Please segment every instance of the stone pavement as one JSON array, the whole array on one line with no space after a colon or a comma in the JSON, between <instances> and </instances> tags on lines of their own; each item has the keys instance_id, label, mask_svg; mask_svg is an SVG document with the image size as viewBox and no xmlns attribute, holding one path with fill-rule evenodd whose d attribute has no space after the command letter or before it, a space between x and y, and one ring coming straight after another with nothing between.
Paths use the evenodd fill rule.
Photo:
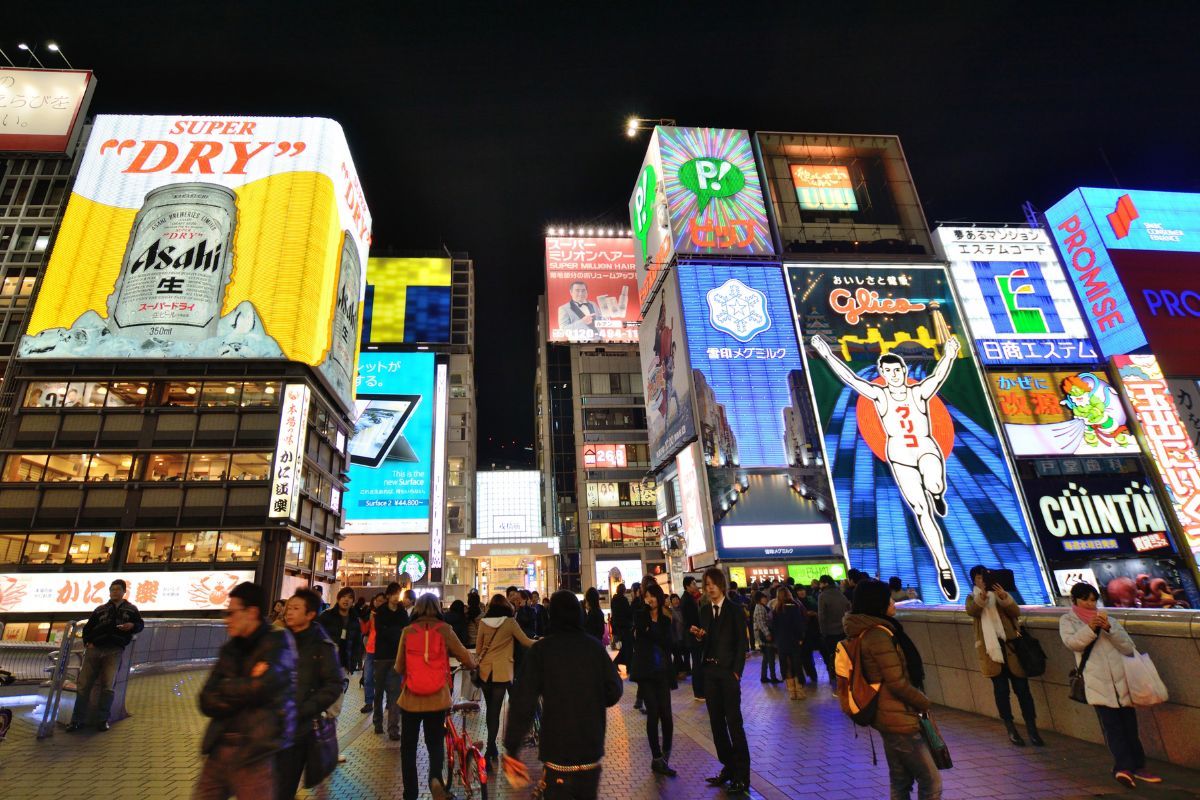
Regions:
<instances>
[{"instance_id":1,"label":"stone pavement","mask_svg":"<svg viewBox=\"0 0 1200 800\"><path fill-rule=\"evenodd\" d=\"M12 706L17 715L7 741L0 746L0 797L27 800L58 800L113 795L149 800L187 800L200 766L198 746L206 721L196 709L196 695L206 673L193 671L136 677L131 681L127 705L134 714L105 734L59 732L41 743L34 738L41 708L32 701L0 697L0 705ZM877 735L873 737L879 763L872 766L871 746L864 729L854 729L827 690L810 692L809 700L790 704L782 686L765 686L757 681L758 662L753 660L743 685L743 706L753 763L752 796L768 800L832 798L871 800L888 796L885 762ZM1101 746L1047 733L1047 749L1008 746L997 721L962 712L943 709L936 717L953 755L955 768L943 773L946 800L1068 799L1116 796L1169 799L1200 796L1200 773L1159 763L1151 766L1169 782L1128 791L1111 780L1108 751ZM723 792L706 787L702 779L719 771L703 704L694 702L686 681L674 695L676 738L672 762L681 774L673 780L652 775L643 716L632 709L634 685L610 714L602 798L724 798ZM338 726L346 761L327 783L300 797L357 800L401 798L398 743L372 733L369 716L358 713L362 692L354 681ZM490 787L489 798L528 798L528 792L513 792L499 777ZM425 775L426 763L423 747L419 767ZM482 733L482 715L478 715L475 734ZM535 754L525 754L536 772Z\"/></svg>"}]
</instances>

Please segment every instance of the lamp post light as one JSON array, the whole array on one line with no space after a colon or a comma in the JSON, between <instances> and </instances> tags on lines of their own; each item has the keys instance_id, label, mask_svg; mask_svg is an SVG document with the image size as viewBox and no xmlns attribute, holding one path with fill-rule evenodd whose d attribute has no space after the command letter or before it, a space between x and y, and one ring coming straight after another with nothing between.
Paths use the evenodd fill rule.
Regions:
<instances>
[{"instance_id":1,"label":"lamp post light","mask_svg":"<svg viewBox=\"0 0 1200 800\"><path fill-rule=\"evenodd\" d=\"M645 130L651 130L658 125L673 126L677 125L676 120L667 118L654 119L632 116L627 119L625 132L628 138L636 138L638 131Z\"/></svg>"},{"instance_id":2,"label":"lamp post light","mask_svg":"<svg viewBox=\"0 0 1200 800\"><path fill-rule=\"evenodd\" d=\"M57 53L71 70L73 67L59 46L54 42L47 42L47 48L49 51Z\"/></svg>"},{"instance_id":3,"label":"lamp post light","mask_svg":"<svg viewBox=\"0 0 1200 800\"><path fill-rule=\"evenodd\" d=\"M44 69L44 65L36 55L33 48L32 48L25 43L20 43L17 45L19 50L26 51L37 65Z\"/></svg>"}]
</instances>

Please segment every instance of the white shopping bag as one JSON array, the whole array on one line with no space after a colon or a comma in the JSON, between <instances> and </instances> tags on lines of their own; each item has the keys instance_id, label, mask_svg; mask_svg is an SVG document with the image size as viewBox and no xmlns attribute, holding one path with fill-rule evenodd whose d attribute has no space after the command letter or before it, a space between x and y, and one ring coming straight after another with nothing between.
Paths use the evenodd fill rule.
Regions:
<instances>
[{"instance_id":1,"label":"white shopping bag","mask_svg":"<svg viewBox=\"0 0 1200 800\"><path fill-rule=\"evenodd\" d=\"M1135 655L1124 658L1125 674L1131 700L1135 706L1150 706L1165 702L1169 699L1168 692L1157 671L1149 655L1144 653L1135 653Z\"/></svg>"}]
</instances>

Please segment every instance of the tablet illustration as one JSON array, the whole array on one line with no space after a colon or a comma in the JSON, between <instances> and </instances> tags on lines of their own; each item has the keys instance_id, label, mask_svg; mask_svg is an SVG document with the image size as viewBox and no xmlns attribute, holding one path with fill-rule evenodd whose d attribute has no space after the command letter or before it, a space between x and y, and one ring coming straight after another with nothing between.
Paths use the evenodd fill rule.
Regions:
<instances>
[{"instance_id":1,"label":"tablet illustration","mask_svg":"<svg viewBox=\"0 0 1200 800\"><path fill-rule=\"evenodd\" d=\"M351 462L377 468L387 459L414 462L420 460L403 436L404 427L420 400L420 395L378 395L355 400L357 415L354 433L350 445Z\"/></svg>"}]
</instances>

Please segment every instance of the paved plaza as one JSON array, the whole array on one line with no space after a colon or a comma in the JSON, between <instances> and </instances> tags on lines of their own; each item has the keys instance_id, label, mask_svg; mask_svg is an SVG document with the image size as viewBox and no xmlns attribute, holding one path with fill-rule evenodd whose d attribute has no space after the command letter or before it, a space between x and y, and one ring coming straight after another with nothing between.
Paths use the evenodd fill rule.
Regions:
<instances>
[{"instance_id":1,"label":"paved plaza","mask_svg":"<svg viewBox=\"0 0 1200 800\"><path fill-rule=\"evenodd\" d=\"M0 797L36 800L116 796L149 800L187 800L200 767L199 743L206 720L197 711L196 696L206 674L203 670L134 677L127 701L133 715L105 734L59 732L42 742L34 737L41 709L29 698L18 708L12 731L0 749ZM788 703L782 686L765 686L757 680L757 660L743 683L743 705L753 761L752 796L769 800L833 798L887 798L886 768L878 736L873 737L879 765L872 765L871 743L865 729L854 729L827 690L812 692L804 703ZM1168 779L1162 786L1125 790L1109 777L1110 758L1105 747L1046 732L1047 748L1016 748L1008 745L996 720L947 709L936 715L954 757L954 769L943 772L946 800L1080 799L1098 797L1173 798L1200 797L1200 773L1156 762L1151 767ZM643 798L724 798L723 792L706 787L702 779L719 771L703 704L692 701L689 683L684 682L673 696L677 737L672 762L681 774L672 780L651 774L643 715L633 709L632 683L618 707L610 711L602 797L636 800ZM361 800L401 798L398 742L373 734L368 715L358 713L362 693L354 680L338 727L345 761L327 783L301 797ZM529 791L511 791L498 776L489 793L490 798L528 798ZM0 698L0 704L13 706L13 698ZM523 753L536 768L533 752Z\"/></svg>"}]
</instances>

